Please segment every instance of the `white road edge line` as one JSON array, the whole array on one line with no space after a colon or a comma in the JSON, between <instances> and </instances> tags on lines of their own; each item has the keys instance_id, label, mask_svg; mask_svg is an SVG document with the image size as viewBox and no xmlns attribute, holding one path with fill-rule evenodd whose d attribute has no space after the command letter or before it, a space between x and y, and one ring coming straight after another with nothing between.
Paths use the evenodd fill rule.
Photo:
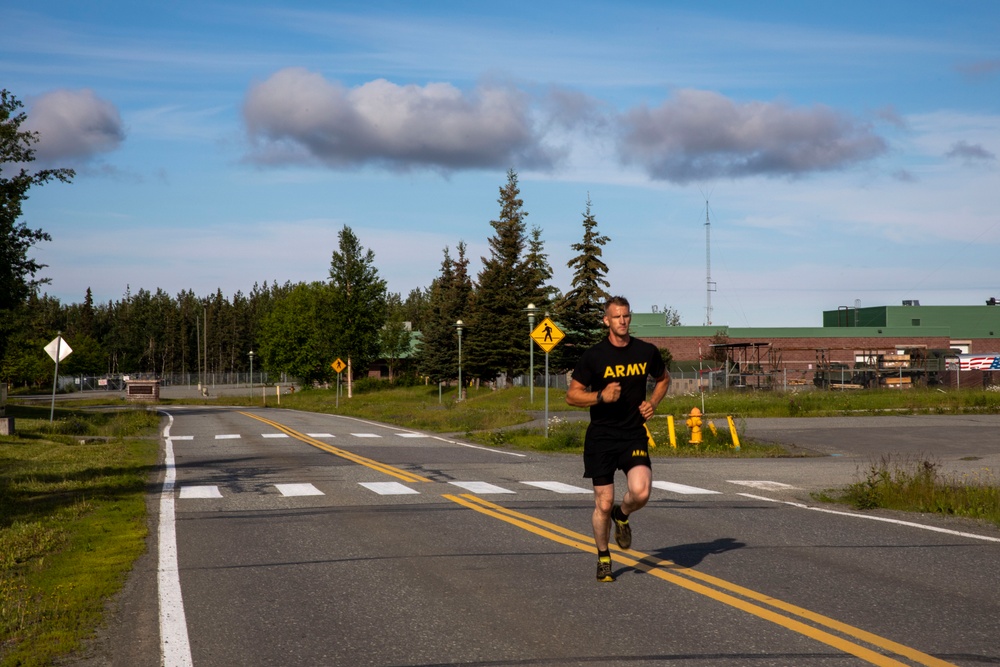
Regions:
<instances>
[{"instance_id":1,"label":"white road edge line","mask_svg":"<svg viewBox=\"0 0 1000 667\"><path fill-rule=\"evenodd\" d=\"M906 526L930 531L980 540L1000 543L1000 538L993 537L935 527L917 523L883 517L873 516L829 509L788 501L779 500L747 493L739 493L738 495L752 499L788 505L799 508L837 515L883 522Z\"/></svg>"},{"instance_id":2,"label":"white road edge line","mask_svg":"<svg viewBox=\"0 0 1000 667\"><path fill-rule=\"evenodd\" d=\"M443 442L469 448L492 452L499 454L503 454L518 457L526 457L526 454L504 451L483 446L479 446L470 444L447 439L439 436L431 436L433 438Z\"/></svg>"},{"instance_id":3,"label":"white road edge line","mask_svg":"<svg viewBox=\"0 0 1000 667\"><path fill-rule=\"evenodd\" d=\"M158 592L162 666L167 667L193 667L192 659L179 578L175 518L175 502L176 472L172 441L169 434L173 421L172 415L165 413L169 421L162 434L165 442L165 475L161 492L158 541Z\"/></svg>"}]
</instances>

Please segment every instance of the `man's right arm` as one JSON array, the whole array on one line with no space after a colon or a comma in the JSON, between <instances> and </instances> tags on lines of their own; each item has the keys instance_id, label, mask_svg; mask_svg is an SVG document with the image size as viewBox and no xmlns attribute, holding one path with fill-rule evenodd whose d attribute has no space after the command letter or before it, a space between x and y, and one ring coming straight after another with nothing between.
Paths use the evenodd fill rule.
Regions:
<instances>
[{"instance_id":1,"label":"man's right arm","mask_svg":"<svg viewBox=\"0 0 1000 667\"><path fill-rule=\"evenodd\" d=\"M576 407L588 407L594 405L599 402L598 396L598 392L588 391L584 385L575 379L572 379L566 394L566 402L570 405Z\"/></svg>"},{"instance_id":2,"label":"man's right arm","mask_svg":"<svg viewBox=\"0 0 1000 667\"><path fill-rule=\"evenodd\" d=\"M572 380L566 394L566 400L569 405L576 407L589 407L601 403L610 403L615 402L620 398L621 390L619 382L611 382L599 391L589 391L580 381Z\"/></svg>"}]
</instances>

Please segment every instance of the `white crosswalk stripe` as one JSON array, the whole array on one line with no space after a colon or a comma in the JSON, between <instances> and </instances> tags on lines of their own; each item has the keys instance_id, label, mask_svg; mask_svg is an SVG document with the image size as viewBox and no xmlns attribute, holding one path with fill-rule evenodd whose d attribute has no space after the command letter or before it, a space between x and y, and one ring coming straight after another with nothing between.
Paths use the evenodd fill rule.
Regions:
<instances>
[{"instance_id":1,"label":"white crosswalk stripe","mask_svg":"<svg viewBox=\"0 0 1000 667\"><path fill-rule=\"evenodd\" d=\"M282 495L287 497L302 496L308 496L325 495L311 483L294 483L292 484L276 484L275 486Z\"/></svg>"},{"instance_id":2,"label":"white crosswalk stripe","mask_svg":"<svg viewBox=\"0 0 1000 667\"><path fill-rule=\"evenodd\" d=\"M559 482L551 481L526 481L521 483L528 485L562 494L591 494L592 490Z\"/></svg>"},{"instance_id":3,"label":"white crosswalk stripe","mask_svg":"<svg viewBox=\"0 0 1000 667\"><path fill-rule=\"evenodd\" d=\"M194 485L181 487L179 497L182 498L223 498L218 486L213 485Z\"/></svg>"},{"instance_id":4,"label":"white crosswalk stripe","mask_svg":"<svg viewBox=\"0 0 1000 667\"><path fill-rule=\"evenodd\" d=\"M398 482L376 482L374 483L361 483L362 486L380 495L395 495L418 494L420 493Z\"/></svg>"},{"instance_id":5,"label":"white crosswalk stripe","mask_svg":"<svg viewBox=\"0 0 1000 667\"><path fill-rule=\"evenodd\" d=\"M462 482L458 481L454 481L449 483L474 493L479 494L513 494L516 492L486 482L476 481Z\"/></svg>"},{"instance_id":6,"label":"white crosswalk stripe","mask_svg":"<svg viewBox=\"0 0 1000 667\"><path fill-rule=\"evenodd\" d=\"M662 481L655 481L651 484L655 488L683 495L710 494L719 494L720 492L681 484Z\"/></svg>"}]
</instances>

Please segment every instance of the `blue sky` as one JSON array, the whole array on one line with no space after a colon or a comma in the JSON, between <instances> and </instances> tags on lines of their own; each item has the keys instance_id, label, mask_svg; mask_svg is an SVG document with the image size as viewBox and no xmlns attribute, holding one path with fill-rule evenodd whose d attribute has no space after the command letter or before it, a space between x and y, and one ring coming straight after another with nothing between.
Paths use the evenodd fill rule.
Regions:
<instances>
[{"instance_id":1,"label":"blue sky","mask_svg":"<svg viewBox=\"0 0 1000 667\"><path fill-rule=\"evenodd\" d=\"M76 168L75 182L35 188L25 205L23 222L54 237L33 250L51 281L45 291L66 303L80 302L90 286L98 303L121 299L128 289L248 293L255 283L325 280L341 227L352 227L395 293L428 286L439 271L444 249L464 241L478 273L507 168L517 169L529 227L540 227L559 290L569 290L571 245L580 240L586 201L611 242L604 248L612 291L626 295L637 312L673 307L686 325L707 320L706 199L711 220L711 324L738 326L820 326L822 311L847 306L897 305L906 298L928 305L975 305L1000 294L1000 3L986 2L384 2L38 2L0 7L0 84L25 103L29 128L40 133L37 165Z\"/></svg>"}]
</instances>

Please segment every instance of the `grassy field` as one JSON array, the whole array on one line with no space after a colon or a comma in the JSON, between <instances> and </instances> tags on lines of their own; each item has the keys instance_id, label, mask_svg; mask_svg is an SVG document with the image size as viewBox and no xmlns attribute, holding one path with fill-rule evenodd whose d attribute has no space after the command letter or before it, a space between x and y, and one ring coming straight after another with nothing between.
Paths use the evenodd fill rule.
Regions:
<instances>
[{"instance_id":1,"label":"grassy field","mask_svg":"<svg viewBox=\"0 0 1000 667\"><path fill-rule=\"evenodd\" d=\"M115 399L72 403L73 408L59 407L54 423L49 423L49 407L8 406L8 415L16 418L17 436L0 436L0 667L47 665L77 650L100 623L105 601L120 589L135 559L143 552L146 536L146 504L158 451L158 415ZM456 402L456 391L423 386L359 392L350 400L331 391L302 391L281 396L281 407L344 415L457 436L490 445L568 453L581 452L586 419L584 411L567 408L562 390L549 390L548 435L542 420L546 390L536 387L533 403L526 388L497 391L470 389L465 401ZM718 426L716 434L705 424L705 443L692 447L684 421L692 406L702 408L701 395L669 397L661 405L650 428L657 443L653 456L754 457L788 455L782 448L748 441L738 429L747 418L767 416L1000 413L1000 392L965 390L945 393L929 390L871 392L735 393L706 395L704 405L708 420ZM953 479L943 477L932 463L920 462L904 466L885 459L875 463L856 484L819 498L867 509L881 507L973 517L1000 524L1000 490L992 477ZM163 402L260 405L259 396ZM725 416L734 415L741 447L734 450ZM673 415L678 448L670 448L666 415ZM96 403L109 404L111 409L93 409ZM267 405L278 404L272 395Z\"/></svg>"},{"instance_id":2,"label":"grassy field","mask_svg":"<svg viewBox=\"0 0 1000 667\"><path fill-rule=\"evenodd\" d=\"M15 417L18 436L0 436L0 666L49 665L59 656L74 651L101 621L104 602L120 589L133 562L144 550L147 531L145 501L157 456L158 442L154 437L159 421L157 414L139 410L105 413L86 413L58 410L59 419L49 424L49 410L8 406L8 416Z\"/></svg>"}]
</instances>

